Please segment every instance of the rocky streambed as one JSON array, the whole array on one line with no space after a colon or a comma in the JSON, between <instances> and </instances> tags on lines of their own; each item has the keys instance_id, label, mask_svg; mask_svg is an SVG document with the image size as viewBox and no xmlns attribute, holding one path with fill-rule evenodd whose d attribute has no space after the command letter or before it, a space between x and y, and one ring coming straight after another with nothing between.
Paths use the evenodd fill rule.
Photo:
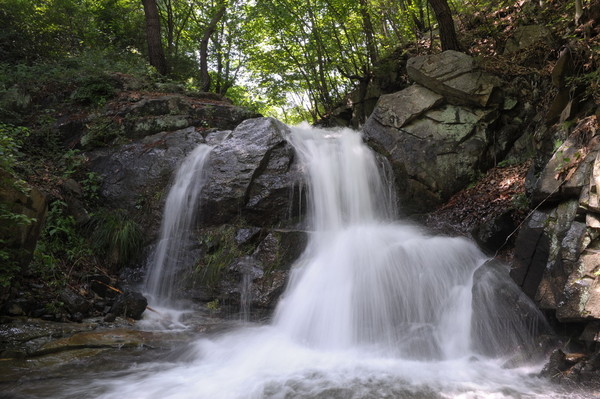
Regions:
<instances>
[{"instance_id":1,"label":"rocky streambed","mask_svg":"<svg viewBox=\"0 0 600 399\"><path fill-rule=\"evenodd\" d=\"M197 306L194 310L179 312L163 310L148 315L141 321L118 317L114 322L106 322L101 318L87 319L79 323L65 323L25 317L3 317L0 324L0 398L55 398L70 397L67 391L78 385L84 386L96 378L106 378L129 373L134 365L152 362L166 362L178 360L192 342L202 337L211 337L242 325L237 314L224 315L222 311Z\"/></svg>"}]
</instances>

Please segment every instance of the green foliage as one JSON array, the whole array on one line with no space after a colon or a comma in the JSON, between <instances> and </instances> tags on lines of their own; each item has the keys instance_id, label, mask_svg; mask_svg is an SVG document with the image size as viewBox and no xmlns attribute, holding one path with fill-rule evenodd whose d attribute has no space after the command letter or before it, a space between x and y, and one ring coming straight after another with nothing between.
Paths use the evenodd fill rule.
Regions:
<instances>
[{"instance_id":1,"label":"green foliage","mask_svg":"<svg viewBox=\"0 0 600 399\"><path fill-rule=\"evenodd\" d=\"M2 264L2 268L0 268L0 287L8 287L20 271L20 267L16 259L15 249L6 248L7 244L7 240L0 239L0 263Z\"/></svg>"},{"instance_id":2,"label":"green foliage","mask_svg":"<svg viewBox=\"0 0 600 399\"><path fill-rule=\"evenodd\" d=\"M123 128L110 117L99 117L91 121L87 126L88 128L86 134L82 137L81 142L82 146L87 149L90 149L98 147L103 147L114 143L123 137Z\"/></svg>"},{"instance_id":3,"label":"green foliage","mask_svg":"<svg viewBox=\"0 0 600 399\"><path fill-rule=\"evenodd\" d=\"M9 286L14 277L20 272L19 256L22 249L13 247L11 241L7 238L12 236L20 227L29 225L37 220L36 219L10 209L9 205L4 203L0 202L0 263L2 266L0 269L0 286L5 287Z\"/></svg>"},{"instance_id":4,"label":"green foliage","mask_svg":"<svg viewBox=\"0 0 600 399\"><path fill-rule=\"evenodd\" d=\"M529 210L531 206L531 202L529 197L524 193L520 193L522 194L517 194L512 197L511 202L513 207L518 210L522 210L524 211Z\"/></svg>"},{"instance_id":5,"label":"green foliage","mask_svg":"<svg viewBox=\"0 0 600 399\"><path fill-rule=\"evenodd\" d=\"M127 212L121 209L104 209L95 213L86 227L94 248L98 254L109 261L112 265L124 265L133 260L138 256L142 247L144 235L140 226L135 221L128 217Z\"/></svg>"},{"instance_id":6,"label":"green foliage","mask_svg":"<svg viewBox=\"0 0 600 399\"><path fill-rule=\"evenodd\" d=\"M220 304L218 299L214 299L216 300L211 301L206 304L207 309L212 312L212 313L217 312L220 310Z\"/></svg>"},{"instance_id":7,"label":"green foliage","mask_svg":"<svg viewBox=\"0 0 600 399\"><path fill-rule=\"evenodd\" d=\"M62 172L63 177L70 177L74 174L79 171L86 160L85 156L79 150L75 149L70 149L65 152L61 157L59 162Z\"/></svg>"},{"instance_id":8,"label":"green foliage","mask_svg":"<svg viewBox=\"0 0 600 399\"><path fill-rule=\"evenodd\" d=\"M86 172L84 178L80 182L82 186L85 199L90 202L94 202L99 200L99 194L102 181L101 176L95 172Z\"/></svg>"},{"instance_id":9,"label":"green foliage","mask_svg":"<svg viewBox=\"0 0 600 399\"><path fill-rule=\"evenodd\" d=\"M35 222L35 218L30 217L13 209L12 205L4 202L0 202L0 263L2 266L0 269L0 286L7 287L20 270L19 257L21 249L17 248L12 248L13 241L10 237L14 237L16 231L20 231L21 228ZM22 193L27 193L28 187L25 182L17 176L15 169L19 164L20 150L24 140L30 134L27 128L0 123L0 184L4 187L9 188L13 188Z\"/></svg>"},{"instance_id":10,"label":"green foliage","mask_svg":"<svg viewBox=\"0 0 600 399\"><path fill-rule=\"evenodd\" d=\"M91 47L105 48L110 47L126 48L130 47L143 48L143 13L141 9L141 3L134 0L49 0L41 2L26 0L3 0L0 9L0 25L3 29L0 33L0 59L10 63L30 62L42 59L59 58L77 53Z\"/></svg>"},{"instance_id":11,"label":"green foliage","mask_svg":"<svg viewBox=\"0 0 600 399\"><path fill-rule=\"evenodd\" d=\"M14 168L17 163L18 158L20 154L20 150L26 137L29 136L29 129L19 126L15 126L8 124L0 123L0 168L10 173L14 173Z\"/></svg>"},{"instance_id":12,"label":"green foliage","mask_svg":"<svg viewBox=\"0 0 600 399\"><path fill-rule=\"evenodd\" d=\"M109 75L104 75L101 74L88 77L79 82L79 87L73 91L70 97L73 101L80 104L101 106L103 105L116 94L118 82Z\"/></svg>"},{"instance_id":13,"label":"green foliage","mask_svg":"<svg viewBox=\"0 0 600 399\"><path fill-rule=\"evenodd\" d=\"M233 226L221 226L211 230L204 235L201 241L202 246L205 250L205 255L200 261L195 270L196 278L199 282L210 287L215 286L220 280L222 272L237 258L247 254L247 248L239 248L235 241L235 236L236 228Z\"/></svg>"},{"instance_id":14,"label":"green foliage","mask_svg":"<svg viewBox=\"0 0 600 399\"><path fill-rule=\"evenodd\" d=\"M50 286L60 286L64 285L73 269L93 262L93 251L83 235L74 217L67 212L67 205L64 201L56 200L50 204L45 227L34 253L33 268Z\"/></svg>"}]
</instances>

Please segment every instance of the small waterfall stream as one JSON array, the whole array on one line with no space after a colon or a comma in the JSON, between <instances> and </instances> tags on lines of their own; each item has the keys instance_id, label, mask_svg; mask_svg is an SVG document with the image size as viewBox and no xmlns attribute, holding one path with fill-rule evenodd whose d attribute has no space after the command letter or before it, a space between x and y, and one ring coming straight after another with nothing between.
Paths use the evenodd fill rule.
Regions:
<instances>
[{"instance_id":1,"label":"small waterfall stream","mask_svg":"<svg viewBox=\"0 0 600 399\"><path fill-rule=\"evenodd\" d=\"M532 309L528 320L513 312L513 304L497 292L511 292L512 298L519 295L501 271L479 273L487 258L467 239L429 236L416 227L397 223L390 218L394 212L387 184L382 178L374 155L362 142L360 135L348 130L330 131L301 127L293 129L291 140L304 165L308 183L311 237L307 249L294 266L289 283L270 325L246 326L219 336L197 340L178 360L138 365L128 373L117 378L95 382L89 389L103 398L217 399L310 398L529 398L566 397L552 391L547 382L534 377L541 365L524 363L508 368L505 362L514 350L530 347L536 329L545 323ZM151 278L147 283L159 297L170 298L170 288ZM183 248L167 246L157 253L157 259L174 259ZM163 223L164 230L176 229L171 224L189 227L189 221ZM166 268L167 260L155 262L155 268ZM199 148L197 152L207 155L209 148ZM486 278L476 282L478 273Z\"/></svg>"},{"instance_id":2,"label":"small waterfall stream","mask_svg":"<svg viewBox=\"0 0 600 399\"><path fill-rule=\"evenodd\" d=\"M197 202L204 180L203 168L209 156L212 147L205 144L199 144L185 159L178 169L174 182L167 197L161 227L159 240L150 262L145 283L146 294L151 298L151 303L158 305L171 305L176 291L180 285L179 274L191 265L194 259L190 259L191 230L193 226L197 212Z\"/></svg>"}]
</instances>

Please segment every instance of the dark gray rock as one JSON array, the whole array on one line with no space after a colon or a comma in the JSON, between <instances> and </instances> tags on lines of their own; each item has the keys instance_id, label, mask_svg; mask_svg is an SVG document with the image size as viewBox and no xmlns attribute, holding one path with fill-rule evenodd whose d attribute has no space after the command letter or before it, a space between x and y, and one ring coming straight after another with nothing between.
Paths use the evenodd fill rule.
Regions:
<instances>
[{"instance_id":1,"label":"dark gray rock","mask_svg":"<svg viewBox=\"0 0 600 399\"><path fill-rule=\"evenodd\" d=\"M236 251L220 248L210 256L213 264L223 263L225 269L218 282L218 290L213 294L225 303L234 304L239 304L243 302L243 296L250 299L250 308L255 309L268 309L274 307L285 286L290 268L303 252L308 242L307 232L288 230L270 230L262 229L258 232L253 229L239 229L236 235L236 241L242 233L245 240ZM236 257L232 258L232 253L238 253ZM220 246L228 243L221 241Z\"/></svg>"},{"instance_id":2,"label":"dark gray rock","mask_svg":"<svg viewBox=\"0 0 600 399\"><path fill-rule=\"evenodd\" d=\"M160 221L164 198L170 181L176 168L182 161L195 147L204 142L203 136L192 127L174 132L157 134L118 148L106 148L94 151L87 154L90 161L90 170L100 175L102 182L100 194L107 206L125 209L132 214L143 214L146 230L151 237L156 232Z\"/></svg>"},{"instance_id":3,"label":"dark gray rock","mask_svg":"<svg viewBox=\"0 0 600 399\"><path fill-rule=\"evenodd\" d=\"M146 298L141 293L135 292L128 292L130 293L125 293L117 297L111 308L109 313L118 316L125 316L137 320L141 319L143 313L146 309L148 302Z\"/></svg>"},{"instance_id":4,"label":"dark gray rock","mask_svg":"<svg viewBox=\"0 0 600 399\"><path fill-rule=\"evenodd\" d=\"M549 216L546 212L535 211L528 219L518 235L515 247L515 256L510 275L517 284L521 286L524 292L531 298L535 298L536 293L544 272L550 252L550 240L544 229Z\"/></svg>"},{"instance_id":5,"label":"dark gray rock","mask_svg":"<svg viewBox=\"0 0 600 399\"><path fill-rule=\"evenodd\" d=\"M234 130L229 137L215 147L207 164L207 181L202 191L200 217L203 225L215 225L229 222L240 216L246 219L250 224L262 226L271 226L290 218L291 195L299 179L299 172L294 163L294 152L286 138L289 133L288 127L272 118L260 118L245 121Z\"/></svg>"},{"instance_id":6,"label":"dark gray rock","mask_svg":"<svg viewBox=\"0 0 600 399\"><path fill-rule=\"evenodd\" d=\"M512 211L508 211L490 220L475 227L471 234L480 247L490 254L494 254L505 245L509 236L516 228L512 215Z\"/></svg>"},{"instance_id":7,"label":"dark gray rock","mask_svg":"<svg viewBox=\"0 0 600 399\"><path fill-rule=\"evenodd\" d=\"M420 116L427 111L443 103L443 97L420 85L413 85L403 90L392 94L383 95L379 99L373 117L377 119L382 125L392 127L399 129Z\"/></svg>"},{"instance_id":8,"label":"dark gray rock","mask_svg":"<svg viewBox=\"0 0 600 399\"><path fill-rule=\"evenodd\" d=\"M235 235L235 242L238 246L249 245L253 244L258 238L263 229L256 227L252 227L250 228L242 228L237 231Z\"/></svg>"},{"instance_id":9,"label":"dark gray rock","mask_svg":"<svg viewBox=\"0 0 600 399\"><path fill-rule=\"evenodd\" d=\"M97 295L102 298L114 298L119 294L113 289L111 289L115 284L109 276L103 275L96 275L88 277L88 283L91 290Z\"/></svg>"},{"instance_id":10,"label":"dark gray rock","mask_svg":"<svg viewBox=\"0 0 600 399\"><path fill-rule=\"evenodd\" d=\"M61 294L60 298L64 305L67 310L72 314L80 313L84 315L89 313L89 310L91 306L90 302L80 295L76 293L69 289L65 289Z\"/></svg>"},{"instance_id":11,"label":"dark gray rock","mask_svg":"<svg viewBox=\"0 0 600 399\"><path fill-rule=\"evenodd\" d=\"M35 187L31 186L21 187L21 183L17 183L15 177L0 168L0 203L5 206L13 213L28 218L31 223L17 223L5 218L0 225L0 240L4 249L8 250L10 258L6 261L13 261L20 267L25 267L31 260L47 214L47 196Z\"/></svg>"},{"instance_id":12,"label":"dark gray rock","mask_svg":"<svg viewBox=\"0 0 600 399\"><path fill-rule=\"evenodd\" d=\"M590 152L587 144L582 142L578 134L572 134L556 151L543 170L536 184L532 199L535 204L544 201L556 202L566 199L579 197L583 188L590 183L590 177L596 158L597 148Z\"/></svg>"},{"instance_id":13,"label":"dark gray rock","mask_svg":"<svg viewBox=\"0 0 600 399\"><path fill-rule=\"evenodd\" d=\"M257 117L256 113L245 108L235 106L223 98L215 98L214 94L208 93L204 93L195 97L178 94L169 94L158 97L149 96L138 98L130 97L131 103L120 104L112 111L100 117L111 117L114 123L114 128L119 129L125 137L137 139L161 132L178 130L193 126L205 129L212 128L220 130L232 129L245 119ZM86 141L85 135L81 142Z\"/></svg>"}]
</instances>

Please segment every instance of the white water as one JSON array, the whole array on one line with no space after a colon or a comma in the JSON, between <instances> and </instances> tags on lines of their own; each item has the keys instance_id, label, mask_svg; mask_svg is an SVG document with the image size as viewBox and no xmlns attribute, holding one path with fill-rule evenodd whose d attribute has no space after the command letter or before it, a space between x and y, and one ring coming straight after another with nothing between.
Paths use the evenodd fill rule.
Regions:
<instances>
[{"instance_id":1,"label":"white water","mask_svg":"<svg viewBox=\"0 0 600 399\"><path fill-rule=\"evenodd\" d=\"M150 303L155 306L171 305L181 284L179 276L185 269L191 267L194 260L189 258L192 234L191 233L197 212L197 203L201 189L205 179L203 169L212 148L204 144L199 144L185 159L178 169L173 185L170 190L166 202L161 227L160 238L150 263L145 283L146 293L150 299Z\"/></svg>"},{"instance_id":2,"label":"white water","mask_svg":"<svg viewBox=\"0 0 600 399\"><path fill-rule=\"evenodd\" d=\"M349 131L330 133L305 127L294 129L292 140L306 168L313 233L306 251L294 267L288 287L278 307L272 325L243 328L215 338L198 340L177 360L134 366L128 373L112 380L99 380L84 389L102 398L210 399L267 398L522 398L572 397L552 392L547 382L534 377L540 365L522 365L515 369L503 366L511 351L531 340L535 322L519 320L508 304L504 304L493 295L508 285L495 273L484 273L485 279L473 290L474 273L486 259L470 241L458 238L430 237L417 228L390 222L390 199L372 154L362 143L359 135ZM473 304L474 291L482 293ZM494 356L488 357L480 353L492 351Z\"/></svg>"}]
</instances>

